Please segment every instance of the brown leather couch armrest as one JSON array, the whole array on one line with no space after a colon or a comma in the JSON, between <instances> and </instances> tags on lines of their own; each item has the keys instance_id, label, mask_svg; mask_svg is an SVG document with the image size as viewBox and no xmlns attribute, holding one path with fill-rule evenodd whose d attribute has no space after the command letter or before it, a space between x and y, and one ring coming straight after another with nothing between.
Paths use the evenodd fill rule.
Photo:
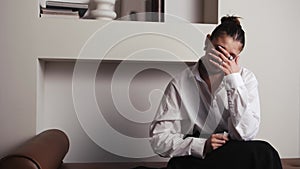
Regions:
<instances>
[{"instance_id":1,"label":"brown leather couch armrest","mask_svg":"<svg viewBox=\"0 0 300 169\"><path fill-rule=\"evenodd\" d=\"M55 129L50 129L52 130L47 130L35 136L23 144L13 152L1 159L0 164L0 169L9 169L13 168L14 169L18 168L27 169L58 169L61 164L63 159L68 151L69 147L69 142L68 138L65 133L59 130ZM21 165L23 167L17 167Z\"/></svg>"}]
</instances>

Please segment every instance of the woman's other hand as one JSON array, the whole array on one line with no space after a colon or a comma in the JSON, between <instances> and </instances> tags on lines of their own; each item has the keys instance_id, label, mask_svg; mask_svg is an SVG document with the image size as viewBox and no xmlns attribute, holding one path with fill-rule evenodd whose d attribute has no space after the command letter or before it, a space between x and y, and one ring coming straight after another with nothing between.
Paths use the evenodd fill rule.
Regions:
<instances>
[{"instance_id":1,"label":"woman's other hand","mask_svg":"<svg viewBox=\"0 0 300 169\"><path fill-rule=\"evenodd\" d=\"M229 141L228 135L227 134L223 134L219 133L217 134L213 134L207 139L204 150L206 154L222 146L228 141Z\"/></svg>"}]
</instances>

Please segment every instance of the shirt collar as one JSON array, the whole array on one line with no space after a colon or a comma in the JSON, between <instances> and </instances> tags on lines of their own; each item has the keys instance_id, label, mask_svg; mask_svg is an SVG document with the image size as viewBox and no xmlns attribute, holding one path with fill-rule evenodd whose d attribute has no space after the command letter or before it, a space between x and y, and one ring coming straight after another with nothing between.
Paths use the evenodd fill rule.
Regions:
<instances>
[{"instance_id":1,"label":"shirt collar","mask_svg":"<svg viewBox=\"0 0 300 169\"><path fill-rule=\"evenodd\" d=\"M201 82L205 82L204 81L201 77L199 73L199 68L198 70L199 65L199 61L194 65L193 65L191 70L193 75L197 81Z\"/></svg>"},{"instance_id":2,"label":"shirt collar","mask_svg":"<svg viewBox=\"0 0 300 169\"><path fill-rule=\"evenodd\" d=\"M204 79L201 78L198 67L199 67L199 61L194 65L192 66L191 71L193 75L196 80L202 83L205 83ZM223 79L220 85L217 90L218 91L222 88L224 87L224 79Z\"/></svg>"}]
</instances>

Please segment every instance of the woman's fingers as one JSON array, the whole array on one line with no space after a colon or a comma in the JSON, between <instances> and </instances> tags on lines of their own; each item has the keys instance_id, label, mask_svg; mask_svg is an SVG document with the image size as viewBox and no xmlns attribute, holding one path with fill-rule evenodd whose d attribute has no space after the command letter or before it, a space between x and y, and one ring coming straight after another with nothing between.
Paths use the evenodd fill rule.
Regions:
<instances>
[{"instance_id":1,"label":"woman's fingers","mask_svg":"<svg viewBox=\"0 0 300 169\"><path fill-rule=\"evenodd\" d=\"M221 51L221 53L224 54L222 55L226 57L224 58L223 56L223 60L224 59L226 58L226 59L231 60L235 59L229 54L231 53L227 53L229 52L222 47L223 46L218 46L218 47Z\"/></svg>"},{"instance_id":2,"label":"woman's fingers","mask_svg":"<svg viewBox=\"0 0 300 169\"><path fill-rule=\"evenodd\" d=\"M222 146L229 140L227 135L226 135L223 133L219 133L215 134L212 134L206 142L206 153L216 149Z\"/></svg>"},{"instance_id":3,"label":"woman's fingers","mask_svg":"<svg viewBox=\"0 0 300 169\"><path fill-rule=\"evenodd\" d=\"M221 52L213 48L212 50L215 54L216 55L225 62L230 62L230 61L227 56L231 56L230 55L227 51L220 47L218 48L222 49Z\"/></svg>"},{"instance_id":4,"label":"woman's fingers","mask_svg":"<svg viewBox=\"0 0 300 169\"><path fill-rule=\"evenodd\" d=\"M212 134L212 138L215 138L221 140L228 140L228 137L226 136L222 133L223 134L219 133L217 134Z\"/></svg>"},{"instance_id":5,"label":"woman's fingers","mask_svg":"<svg viewBox=\"0 0 300 169\"><path fill-rule=\"evenodd\" d=\"M228 69L223 66L225 63L221 62L222 63L217 63L217 62L211 59L209 61L218 68L222 70L226 75L230 73Z\"/></svg>"},{"instance_id":6,"label":"woman's fingers","mask_svg":"<svg viewBox=\"0 0 300 169\"><path fill-rule=\"evenodd\" d=\"M213 134L211 138L211 145L213 149L216 149L222 146L226 143L226 138L225 140L223 134Z\"/></svg>"},{"instance_id":7,"label":"woman's fingers","mask_svg":"<svg viewBox=\"0 0 300 169\"><path fill-rule=\"evenodd\" d=\"M221 47L217 47L221 50L219 51L213 48L210 50L213 51L208 53L211 58L210 61L213 65L222 70L225 74L226 75L233 73L235 73L239 72L240 68L239 64L238 66L239 56L236 57L231 60L227 57L231 57L229 53L223 48Z\"/></svg>"},{"instance_id":8,"label":"woman's fingers","mask_svg":"<svg viewBox=\"0 0 300 169\"><path fill-rule=\"evenodd\" d=\"M223 144L219 144L213 143L212 146L213 151L214 150L222 146L223 146Z\"/></svg>"},{"instance_id":9,"label":"woman's fingers","mask_svg":"<svg viewBox=\"0 0 300 169\"><path fill-rule=\"evenodd\" d=\"M224 134L213 134L211 138L211 142L213 143L220 144L225 144L227 140L226 139L223 135Z\"/></svg>"},{"instance_id":10,"label":"woman's fingers","mask_svg":"<svg viewBox=\"0 0 300 169\"><path fill-rule=\"evenodd\" d=\"M220 62L220 64L223 60L219 57L212 53L209 53L210 56L215 60Z\"/></svg>"}]
</instances>

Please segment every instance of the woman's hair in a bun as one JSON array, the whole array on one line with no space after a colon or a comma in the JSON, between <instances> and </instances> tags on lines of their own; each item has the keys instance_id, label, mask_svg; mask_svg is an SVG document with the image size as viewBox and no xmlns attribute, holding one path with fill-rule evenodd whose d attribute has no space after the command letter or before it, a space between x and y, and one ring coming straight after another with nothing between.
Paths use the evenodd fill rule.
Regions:
<instances>
[{"instance_id":1,"label":"woman's hair in a bun","mask_svg":"<svg viewBox=\"0 0 300 169\"><path fill-rule=\"evenodd\" d=\"M226 35L232 37L233 39L238 41L242 43L242 48L244 47L245 43L245 34L244 30L243 30L239 20L241 18L236 16L232 16L226 15L228 16L223 16L221 19L221 24L218 25L213 31L210 38L212 40L222 35Z\"/></svg>"},{"instance_id":2,"label":"woman's hair in a bun","mask_svg":"<svg viewBox=\"0 0 300 169\"><path fill-rule=\"evenodd\" d=\"M240 21L238 20L242 17L232 16L226 15L228 16L223 16L221 19L221 24L228 23L233 23L239 25L240 25Z\"/></svg>"}]
</instances>

